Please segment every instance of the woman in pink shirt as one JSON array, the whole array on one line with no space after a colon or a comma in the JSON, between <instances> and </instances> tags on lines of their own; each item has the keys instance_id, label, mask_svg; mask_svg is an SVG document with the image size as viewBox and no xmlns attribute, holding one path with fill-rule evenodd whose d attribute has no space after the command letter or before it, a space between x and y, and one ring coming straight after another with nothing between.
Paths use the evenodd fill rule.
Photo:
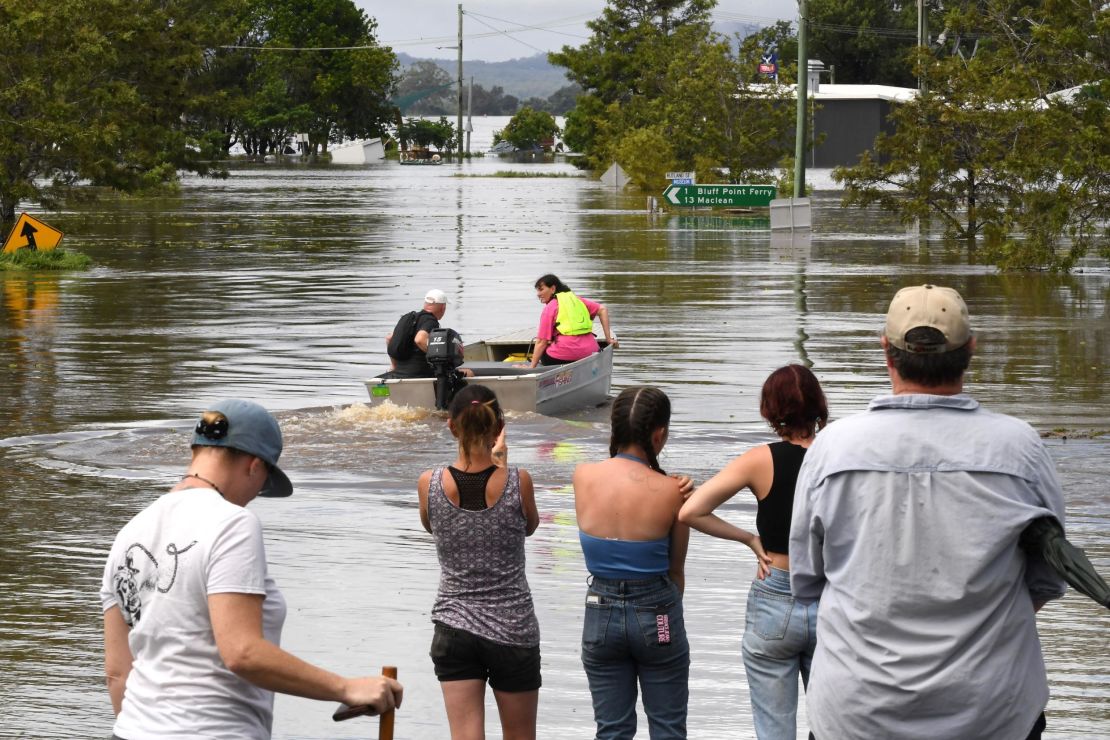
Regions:
<instances>
[{"instance_id":1,"label":"woman in pink shirt","mask_svg":"<svg viewBox=\"0 0 1110 740\"><path fill-rule=\"evenodd\" d=\"M544 305L537 333L537 339L530 366L566 364L586 357L599 351L600 347L592 332L593 320L596 316L600 321L607 343L615 348L619 345L610 328L608 311L604 305L576 296L553 274L546 274L535 282L537 296Z\"/></svg>"}]
</instances>

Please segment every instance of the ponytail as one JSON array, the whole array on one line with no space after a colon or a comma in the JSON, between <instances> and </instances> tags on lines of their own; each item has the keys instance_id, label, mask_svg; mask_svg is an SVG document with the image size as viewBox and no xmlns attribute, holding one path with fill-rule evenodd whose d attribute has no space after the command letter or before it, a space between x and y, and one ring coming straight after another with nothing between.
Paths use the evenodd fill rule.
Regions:
<instances>
[{"instance_id":1,"label":"ponytail","mask_svg":"<svg viewBox=\"0 0 1110 740\"><path fill-rule=\"evenodd\" d=\"M482 385L468 385L456 394L449 407L449 415L454 433L457 438L462 459L469 465L471 450L488 443L496 438L504 424L503 412L493 391Z\"/></svg>"}]
</instances>

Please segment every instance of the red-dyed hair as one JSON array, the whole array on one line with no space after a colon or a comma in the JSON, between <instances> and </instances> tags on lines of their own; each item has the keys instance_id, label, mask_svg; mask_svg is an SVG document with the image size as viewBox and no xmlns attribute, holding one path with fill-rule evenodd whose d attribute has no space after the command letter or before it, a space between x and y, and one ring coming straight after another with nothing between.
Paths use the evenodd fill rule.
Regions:
<instances>
[{"instance_id":1,"label":"red-dyed hair","mask_svg":"<svg viewBox=\"0 0 1110 740\"><path fill-rule=\"evenodd\" d=\"M777 434L797 438L807 438L813 436L816 430L824 428L828 420L827 402L818 380L808 368L798 364L790 364L776 370L770 374L763 385L759 412Z\"/></svg>"}]
</instances>

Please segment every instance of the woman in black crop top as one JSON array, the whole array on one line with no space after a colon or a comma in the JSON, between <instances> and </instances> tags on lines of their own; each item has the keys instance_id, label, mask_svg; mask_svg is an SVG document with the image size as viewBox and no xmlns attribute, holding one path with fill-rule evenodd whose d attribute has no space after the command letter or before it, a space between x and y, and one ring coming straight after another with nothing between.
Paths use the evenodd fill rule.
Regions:
<instances>
[{"instance_id":1,"label":"woman in black crop top","mask_svg":"<svg viewBox=\"0 0 1110 740\"><path fill-rule=\"evenodd\" d=\"M826 401L817 378L806 367L792 363L773 372L764 383L759 411L781 440L750 449L693 492L679 513L679 520L702 532L748 545L758 556L757 578L749 591L742 651L750 691L755 732L759 740L795 739L796 719L799 672L804 686L808 684L809 670L816 642L817 604L800 604L791 597L789 578L789 539L795 482L806 451L820 429L827 425L828 413ZM757 536L720 518L713 511L745 487L757 498Z\"/></svg>"}]
</instances>

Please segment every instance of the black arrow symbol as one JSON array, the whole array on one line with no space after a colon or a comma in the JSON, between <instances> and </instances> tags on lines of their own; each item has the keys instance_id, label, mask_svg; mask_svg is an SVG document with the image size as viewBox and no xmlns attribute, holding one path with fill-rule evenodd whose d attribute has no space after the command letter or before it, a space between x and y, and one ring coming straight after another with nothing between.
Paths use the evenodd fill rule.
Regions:
<instances>
[{"instance_id":1,"label":"black arrow symbol","mask_svg":"<svg viewBox=\"0 0 1110 740\"><path fill-rule=\"evenodd\" d=\"M26 222L22 228L20 236L27 239L28 245L31 249L37 250L37 246L34 235L38 231L30 222Z\"/></svg>"}]
</instances>

